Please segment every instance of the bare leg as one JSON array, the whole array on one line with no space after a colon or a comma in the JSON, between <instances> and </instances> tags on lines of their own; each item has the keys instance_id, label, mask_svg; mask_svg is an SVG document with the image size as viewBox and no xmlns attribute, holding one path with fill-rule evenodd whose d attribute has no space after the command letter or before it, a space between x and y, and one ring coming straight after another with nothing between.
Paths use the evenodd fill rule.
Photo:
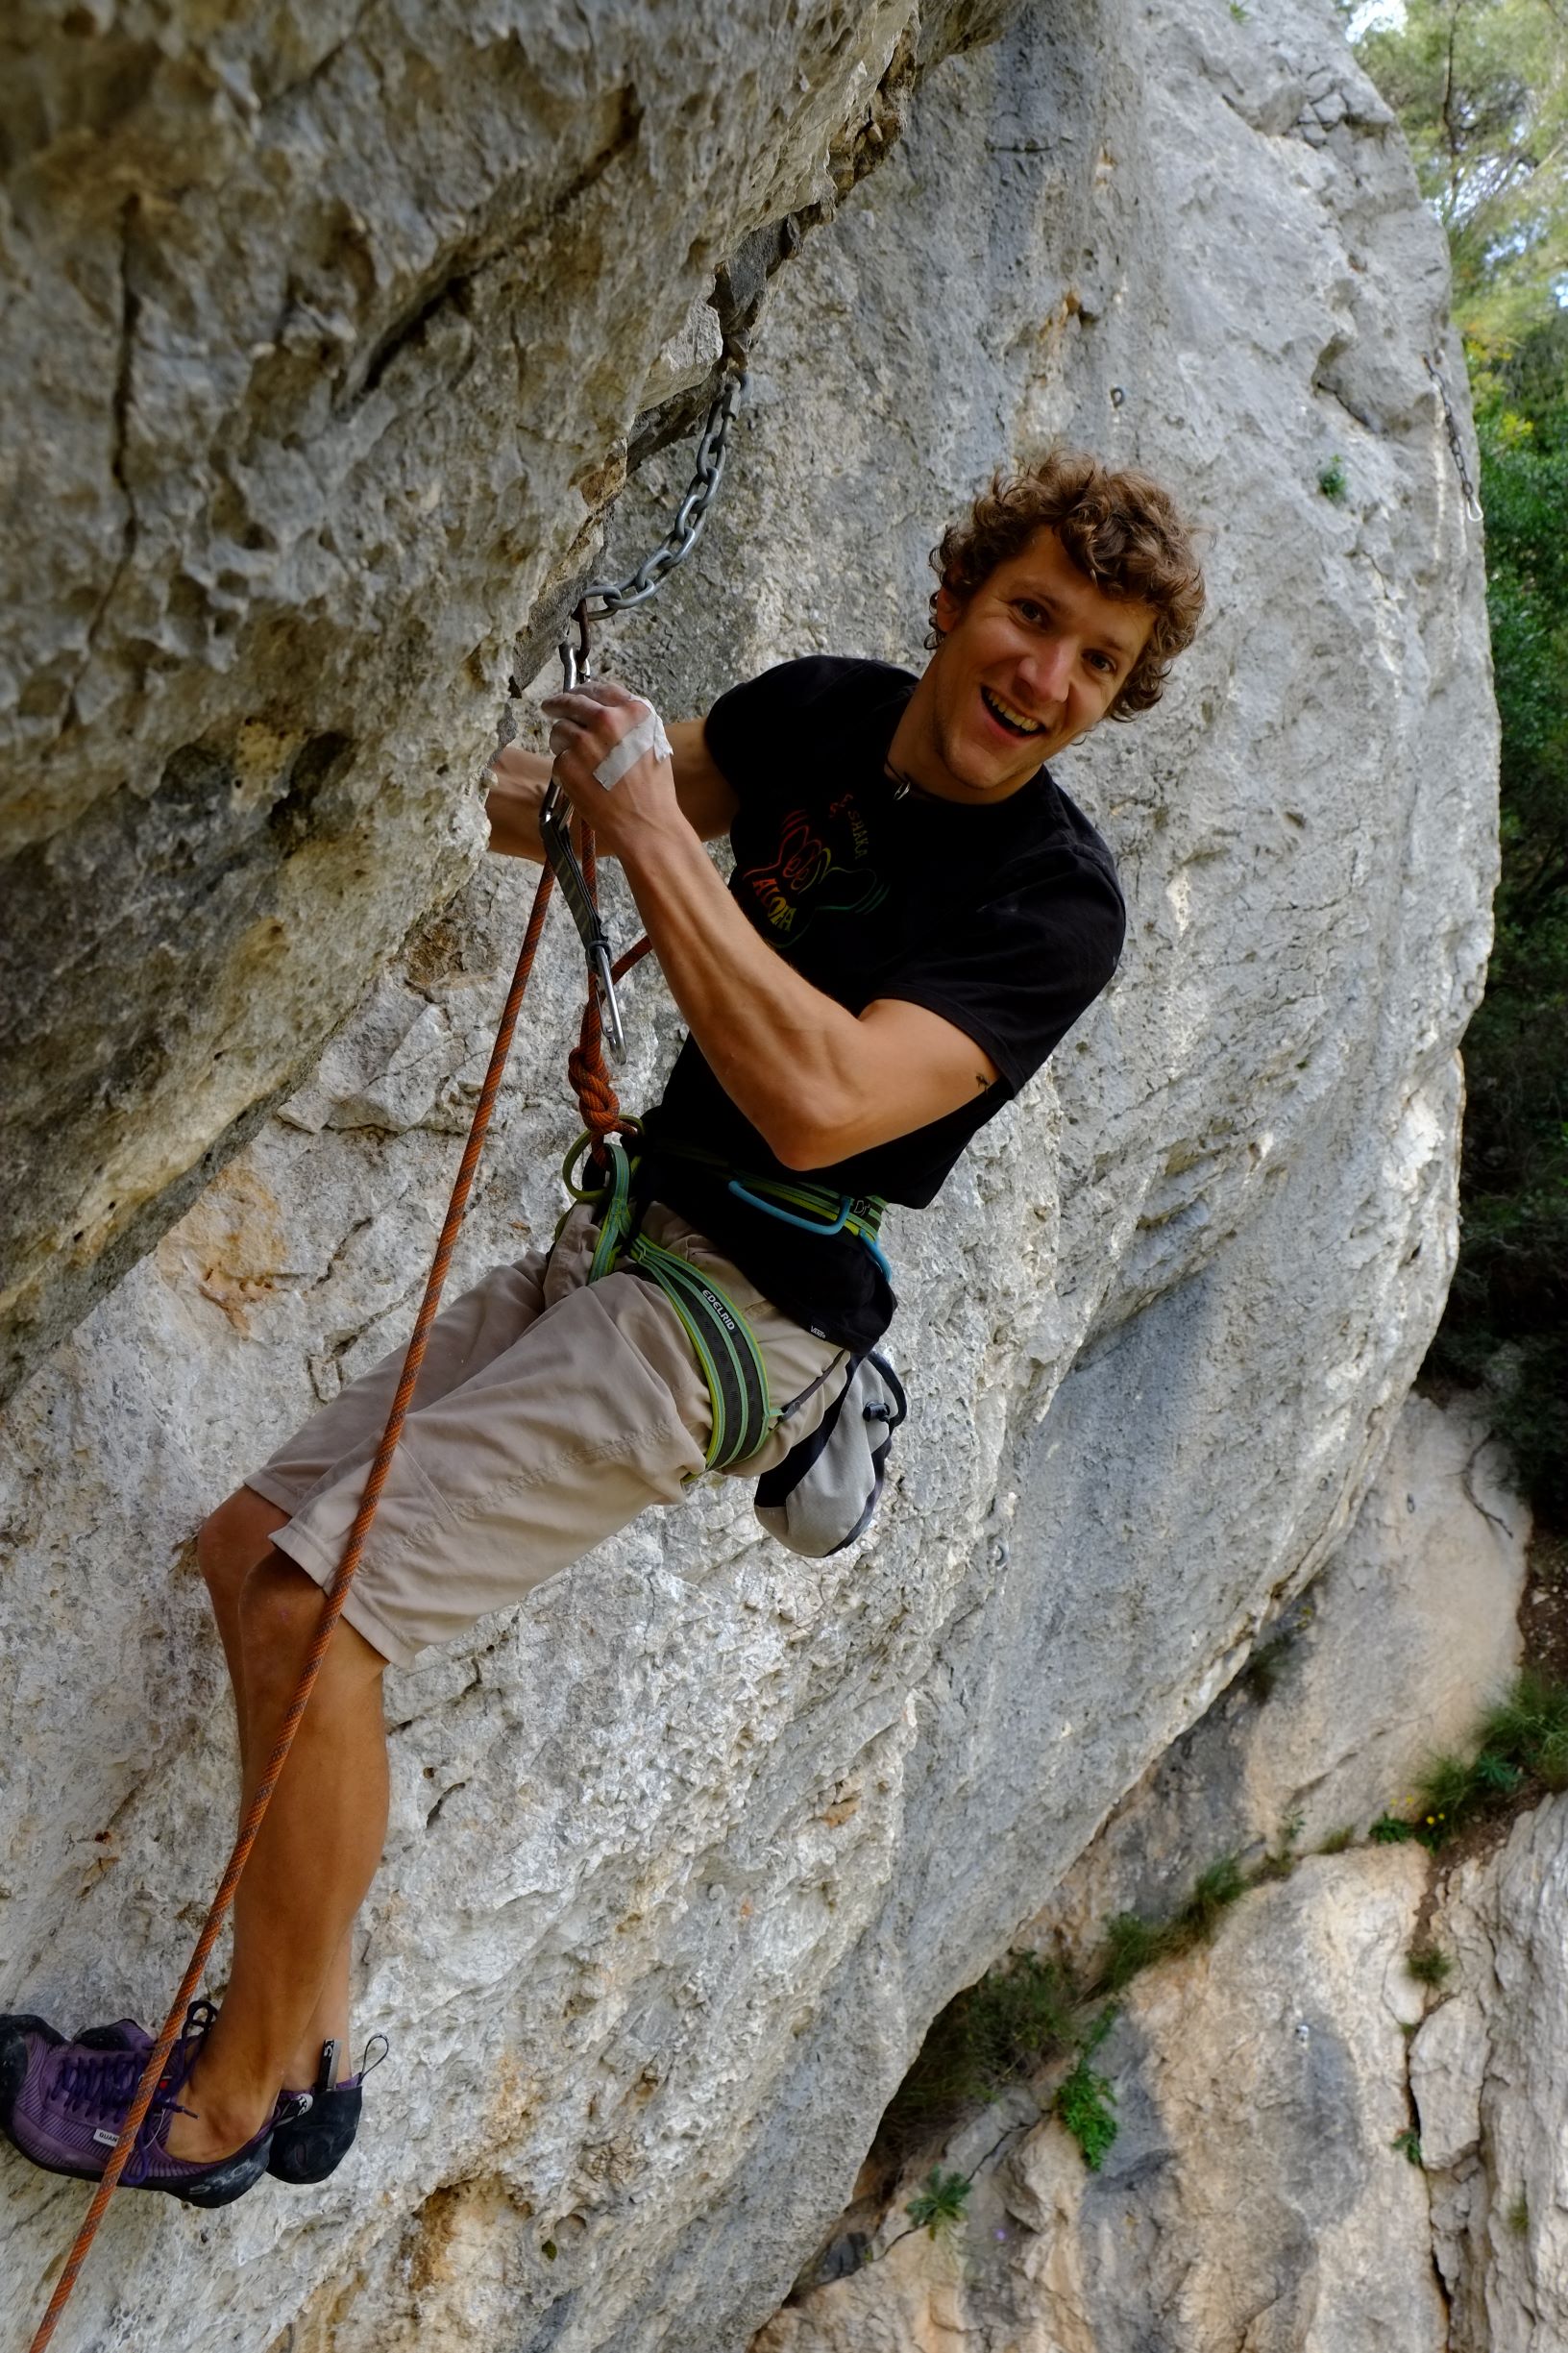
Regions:
<instances>
[{"instance_id":1,"label":"bare leg","mask_svg":"<svg viewBox=\"0 0 1568 2353\"><path fill-rule=\"evenodd\" d=\"M298 2083L314 2021L327 2000L342 2001L333 1974L384 1841L387 1785L380 1679L386 1663L353 1629L340 1623L324 1658L313 1694L235 1899L233 1965L222 2011L187 2086L185 2103L199 2113L171 2120L170 2153L199 2161L226 2154L259 2129L284 2082ZM245 1797L247 1803L288 1705L321 1615L322 1592L292 1561L271 1549L242 1582L230 1630L244 1698Z\"/></svg>"},{"instance_id":2,"label":"bare leg","mask_svg":"<svg viewBox=\"0 0 1568 2353\"><path fill-rule=\"evenodd\" d=\"M250 1574L273 1551L272 1536L290 1515L250 1488L241 1487L211 1514L199 1532L197 1550L227 1662L235 1703L242 1781L241 1818L250 1796L250 1746L239 1600ZM323 2046L330 2038L338 2045L337 2075L345 2071L350 2022L351 1933L346 1933L328 1972L322 1998L284 2071L283 2082L288 2089L303 2090L315 2086Z\"/></svg>"}]
</instances>

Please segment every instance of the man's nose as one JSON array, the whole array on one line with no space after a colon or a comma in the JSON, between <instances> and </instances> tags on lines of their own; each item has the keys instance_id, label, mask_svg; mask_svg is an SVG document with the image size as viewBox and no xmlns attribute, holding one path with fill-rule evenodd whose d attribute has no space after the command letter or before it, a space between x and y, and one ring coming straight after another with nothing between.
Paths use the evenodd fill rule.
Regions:
<instances>
[{"instance_id":1,"label":"man's nose","mask_svg":"<svg viewBox=\"0 0 1568 2353\"><path fill-rule=\"evenodd\" d=\"M1054 640L1050 644L1034 648L1019 662L1019 682L1034 702L1066 702L1070 682L1073 657L1072 649L1064 640Z\"/></svg>"}]
</instances>

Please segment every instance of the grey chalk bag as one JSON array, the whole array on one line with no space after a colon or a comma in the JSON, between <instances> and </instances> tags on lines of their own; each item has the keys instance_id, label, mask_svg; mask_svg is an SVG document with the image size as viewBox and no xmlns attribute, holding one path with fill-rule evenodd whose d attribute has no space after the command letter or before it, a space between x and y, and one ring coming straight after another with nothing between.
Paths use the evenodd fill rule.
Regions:
<instances>
[{"instance_id":1,"label":"grey chalk bag","mask_svg":"<svg viewBox=\"0 0 1568 2353\"><path fill-rule=\"evenodd\" d=\"M769 1533L801 1556L821 1559L844 1548L867 1532L880 1499L894 1430L907 1417L907 1400L899 1379L886 1360L873 1349L853 1362L847 1383L818 1427L757 1483L754 1499L756 1515Z\"/></svg>"}]
</instances>

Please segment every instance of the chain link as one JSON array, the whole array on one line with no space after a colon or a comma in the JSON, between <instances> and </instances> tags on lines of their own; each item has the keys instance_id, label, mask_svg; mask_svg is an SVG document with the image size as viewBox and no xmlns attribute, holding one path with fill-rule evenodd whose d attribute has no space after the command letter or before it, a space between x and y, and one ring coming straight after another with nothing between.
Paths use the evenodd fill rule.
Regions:
<instances>
[{"instance_id":1,"label":"chain link","mask_svg":"<svg viewBox=\"0 0 1568 2353\"><path fill-rule=\"evenodd\" d=\"M665 538L623 583L594 582L585 590L583 601L591 620L605 619L642 604L655 593L667 576L690 554L700 534L723 476L727 436L747 380L744 371L727 376L712 405L698 444L693 477Z\"/></svg>"},{"instance_id":2,"label":"chain link","mask_svg":"<svg viewBox=\"0 0 1568 2353\"><path fill-rule=\"evenodd\" d=\"M1482 508L1470 475L1456 415L1445 380L1429 353L1422 355L1428 373L1437 390L1443 409L1448 441L1459 478L1467 512L1475 520L1482 519Z\"/></svg>"}]
</instances>

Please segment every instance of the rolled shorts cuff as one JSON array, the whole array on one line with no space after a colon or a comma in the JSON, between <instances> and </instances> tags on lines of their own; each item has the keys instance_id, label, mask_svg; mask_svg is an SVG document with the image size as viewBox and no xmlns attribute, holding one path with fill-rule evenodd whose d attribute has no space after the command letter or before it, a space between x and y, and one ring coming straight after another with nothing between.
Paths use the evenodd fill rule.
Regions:
<instances>
[{"instance_id":1,"label":"rolled shorts cuff","mask_svg":"<svg viewBox=\"0 0 1568 2353\"><path fill-rule=\"evenodd\" d=\"M339 1615L392 1666L407 1667L427 1645L407 1641L376 1608L369 1595L360 1593L356 1580L350 1584ZM294 1520L273 1533L272 1542L326 1593L331 1587L337 1566L336 1556L321 1544L307 1527ZM246 1480L245 1484L280 1508L295 1511L303 1498L288 1492L284 1483L260 1472Z\"/></svg>"}]
</instances>

